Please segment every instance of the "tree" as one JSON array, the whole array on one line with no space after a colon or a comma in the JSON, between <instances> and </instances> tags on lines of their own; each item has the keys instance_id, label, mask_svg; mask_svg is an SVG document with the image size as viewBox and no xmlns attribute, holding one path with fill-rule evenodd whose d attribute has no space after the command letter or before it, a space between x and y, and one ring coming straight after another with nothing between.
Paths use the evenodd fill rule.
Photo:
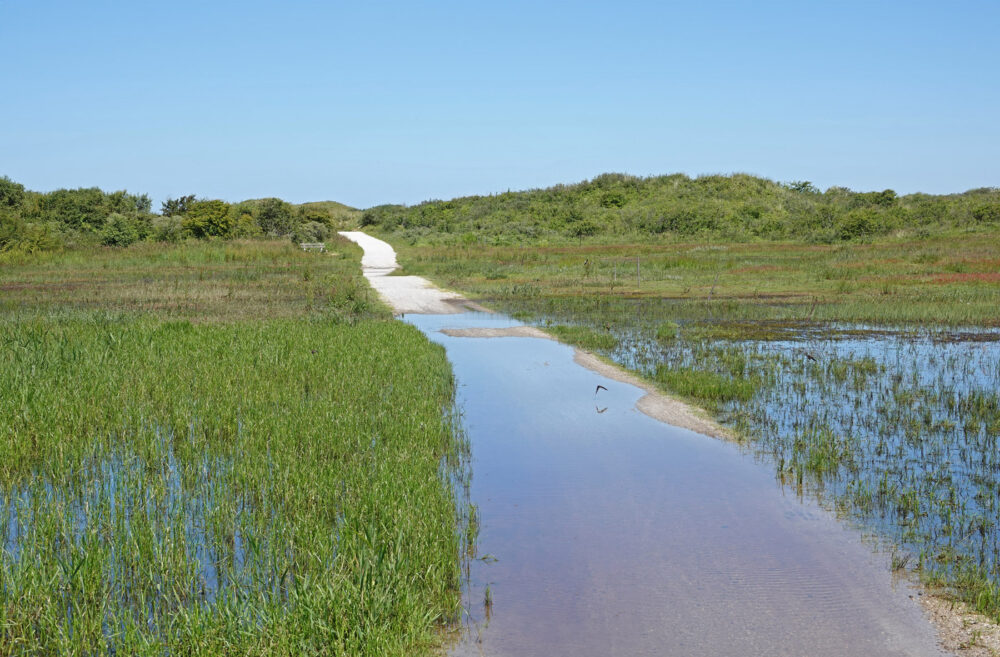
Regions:
<instances>
[{"instance_id":1,"label":"tree","mask_svg":"<svg viewBox=\"0 0 1000 657\"><path fill-rule=\"evenodd\" d=\"M820 192L810 181L792 181L787 184L788 189L795 192L802 193L816 194Z\"/></svg>"},{"instance_id":2,"label":"tree","mask_svg":"<svg viewBox=\"0 0 1000 657\"><path fill-rule=\"evenodd\" d=\"M161 214L164 216L173 216L186 214L196 202L195 195L187 195L177 199L167 198L167 200L161 203Z\"/></svg>"},{"instance_id":3,"label":"tree","mask_svg":"<svg viewBox=\"0 0 1000 657\"><path fill-rule=\"evenodd\" d=\"M260 201L257 216L257 222L265 233L276 235L284 235L292 233L294 227L292 205L277 198L265 198Z\"/></svg>"},{"instance_id":4,"label":"tree","mask_svg":"<svg viewBox=\"0 0 1000 657\"><path fill-rule=\"evenodd\" d=\"M224 237L229 235L235 222L229 211L229 204L220 200L198 200L192 204L182 219L182 224L185 230L197 237Z\"/></svg>"},{"instance_id":5,"label":"tree","mask_svg":"<svg viewBox=\"0 0 1000 657\"><path fill-rule=\"evenodd\" d=\"M124 247L131 245L142 237L139 219L118 213L112 213L107 219L101 231L101 240L103 245Z\"/></svg>"},{"instance_id":6,"label":"tree","mask_svg":"<svg viewBox=\"0 0 1000 657\"><path fill-rule=\"evenodd\" d=\"M11 180L10 178L4 176L0 178L0 207L17 208L22 204L25 194L25 190L24 186Z\"/></svg>"}]
</instances>

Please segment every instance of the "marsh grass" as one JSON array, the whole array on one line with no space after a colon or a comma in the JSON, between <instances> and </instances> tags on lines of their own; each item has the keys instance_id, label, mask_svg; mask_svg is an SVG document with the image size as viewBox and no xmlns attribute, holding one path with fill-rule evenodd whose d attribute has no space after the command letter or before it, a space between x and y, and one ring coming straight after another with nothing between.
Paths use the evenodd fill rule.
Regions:
<instances>
[{"instance_id":1,"label":"marsh grass","mask_svg":"<svg viewBox=\"0 0 1000 657\"><path fill-rule=\"evenodd\" d=\"M544 329L561 340L589 350L611 350L616 344L616 339L608 333L585 326L577 325L546 325Z\"/></svg>"},{"instance_id":2,"label":"marsh grass","mask_svg":"<svg viewBox=\"0 0 1000 657\"><path fill-rule=\"evenodd\" d=\"M717 410L726 403L737 401L750 401L758 384L753 380L736 378L690 367L673 368L661 366L656 369L654 379L671 391L681 396L693 399L710 409Z\"/></svg>"},{"instance_id":3,"label":"marsh grass","mask_svg":"<svg viewBox=\"0 0 1000 657\"><path fill-rule=\"evenodd\" d=\"M277 243L184 246L48 255L3 267L5 312L0 317L0 594L0 654L244 654L407 655L432 651L459 611L460 552L466 544L460 493L465 446L451 413L453 382L443 351L406 324L377 319L388 312L357 288L357 256L321 258ZM60 279L79 282L73 293L59 289ZM36 286L30 295L17 285Z\"/></svg>"},{"instance_id":4,"label":"marsh grass","mask_svg":"<svg viewBox=\"0 0 1000 657\"><path fill-rule=\"evenodd\" d=\"M818 245L789 242L715 243L652 241L631 244L590 242L578 245L497 247L396 245L407 273L425 275L477 298L503 304L510 299L519 310L545 314L548 305L585 312L590 316L603 305L608 313L624 312L640 303L666 308L674 320L741 323L746 327L759 322L790 323L829 322L947 325L1000 325L1000 233L993 227L974 232L952 231L924 239L886 237L869 243ZM642 272L637 284L635 272L637 258Z\"/></svg>"},{"instance_id":5,"label":"marsh grass","mask_svg":"<svg viewBox=\"0 0 1000 657\"><path fill-rule=\"evenodd\" d=\"M346 320L376 316L387 317L387 309L380 305L358 269L360 251L357 246L339 237L329 243L333 254L306 253L287 241L192 242L179 245L141 242L127 249L99 248L29 256L10 254L0 268L0 313L32 311L62 314L73 311L111 310L149 315L165 319L187 319L193 321L241 321L262 318L299 317L312 313L330 317L331 311Z\"/></svg>"}]
</instances>

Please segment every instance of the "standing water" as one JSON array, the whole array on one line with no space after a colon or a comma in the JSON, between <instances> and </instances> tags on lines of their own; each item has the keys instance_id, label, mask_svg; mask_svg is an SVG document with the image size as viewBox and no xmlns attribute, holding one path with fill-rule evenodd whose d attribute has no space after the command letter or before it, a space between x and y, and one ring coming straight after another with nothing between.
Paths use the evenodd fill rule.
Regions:
<instances>
[{"instance_id":1,"label":"standing water","mask_svg":"<svg viewBox=\"0 0 1000 657\"><path fill-rule=\"evenodd\" d=\"M575 364L571 347L544 339L525 337L450 337L442 329L502 328L520 325L502 316L473 313L405 316L407 320L446 348L458 381L458 399L473 451L471 500L478 510L478 551L469 568L463 631L453 655L940 655L934 632L914 599L920 594L905 582L894 582L886 559L813 502L785 495L775 483L773 467L758 463L731 444L652 420L634 408L643 390L601 376Z\"/></svg>"}]
</instances>

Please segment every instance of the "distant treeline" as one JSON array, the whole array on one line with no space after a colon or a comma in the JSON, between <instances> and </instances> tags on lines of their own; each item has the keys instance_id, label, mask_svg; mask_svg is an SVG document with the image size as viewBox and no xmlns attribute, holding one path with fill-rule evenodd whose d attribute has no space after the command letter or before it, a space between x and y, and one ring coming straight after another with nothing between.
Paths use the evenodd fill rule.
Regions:
<instances>
[{"instance_id":1,"label":"distant treeline","mask_svg":"<svg viewBox=\"0 0 1000 657\"><path fill-rule=\"evenodd\" d=\"M141 240L172 241L195 238L224 238L287 237L297 241L323 241L332 231L353 220L357 211L335 202L322 202L293 205L277 198L250 200L232 204L219 200L197 198L193 195L164 201L158 214L153 212L150 196L131 194L125 191L105 192L97 188L65 189L44 193L30 191L6 177L0 177L0 251L34 252L68 246L95 244L126 246Z\"/></svg>"},{"instance_id":2,"label":"distant treeline","mask_svg":"<svg viewBox=\"0 0 1000 657\"><path fill-rule=\"evenodd\" d=\"M899 197L893 190L858 192L835 186L822 192L808 182L781 183L745 174L691 177L681 174L645 178L619 174L604 174L589 181L535 190L425 202L414 206L382 205L363 212L361 224L412 241L437 242L481 242L505 244L611 235L617 238L660 236L705 237L739 240L755 239L792 240L826 243L867 238L905 230L917 236L946 228L1000 223L1000 188L984 188L951 195L912 194Z\"/></svg>"}]
</instances>

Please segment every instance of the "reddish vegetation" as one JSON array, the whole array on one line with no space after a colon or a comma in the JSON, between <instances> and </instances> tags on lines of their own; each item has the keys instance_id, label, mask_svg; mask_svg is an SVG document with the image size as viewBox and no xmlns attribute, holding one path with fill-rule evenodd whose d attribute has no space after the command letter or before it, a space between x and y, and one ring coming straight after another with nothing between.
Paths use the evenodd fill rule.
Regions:
<instances>
[{"instance_id":1,"label":"reddish vegetation","mask_svg":"<svg viewBox=\"0 0 1000 657\"><path fill-rule=\"evenodd\" d=\"M975 282L1000 283L1000 272L977 272L975 273L962 273L944 274L933 277L929 282L936 284L943 284L963 282Z\"/></svg>"}]
</instances>

